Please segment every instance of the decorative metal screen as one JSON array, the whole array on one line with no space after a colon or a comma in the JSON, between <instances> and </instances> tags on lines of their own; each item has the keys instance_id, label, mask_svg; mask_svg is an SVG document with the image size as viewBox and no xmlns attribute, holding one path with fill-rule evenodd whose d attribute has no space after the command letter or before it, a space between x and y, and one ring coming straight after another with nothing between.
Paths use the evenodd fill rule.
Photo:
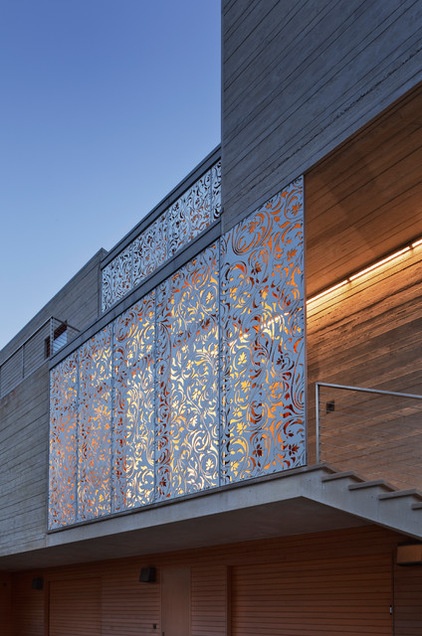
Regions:
<instances>
[{"instance_id":1,"label":"decorative metal screen","mask_svg":"<svg viewBox=\"0 0 422 636\"><path fill-rule=\"evenodd\" d=\"M102 310L106 311L138 285L147 277L214 222L219 217L221 209L221 160L213 166L199 179L171 206L102 270Z\"/></svg>"},{"instance_id":2,"label":"decorative metal screen","mask_svg":"<svg viewBox=\"0 0 422 636\"><path fill-rule=\"evenodd\" d=\"M114 511L124 510L152 502L154 498L154 394L155 326L155 294L151 293L123 314L115 321L114 332L114 368L113 449L113 477Z\"/></svg>"},{"instance_id":3,"label":"decorative metal screen","mask_svg":"<svg viewBox=\"0 0 422 636\"><path fill-rule=\"evenodd\" d=\"M158 289L157 304L157 498L165 498L185 494L218 485L219 445L218 414L218 373L219 365L218 342L218 254L217 245L213 245L166 281Z\"/></svg>"},{"instance_id":4,"label":"decorative metal screen","mask_svg":"<svg viewBox=\"0 0 422 636\"><path fill-rule=\"evenodd\" d=\"M222 384L222 409L223 429L222 450L224 483L270 473L304 463L304 423L303 416L304 368L303 347L304 341L302 180L294 183L272 199L250 218L239 224L221 239L221 298L223 363Z\"/></svg>"},{"instance_id":5,"label":"decorative metal screen","mask_svg":"<svg viewBox=\"0 0 422 636\"><path fill-rule=\"evenodd\" d=\"M79 353L78 462L77 488L78 498L78 520L87 520L111 513L111 483L110 479L111 453L111 425L112 393L111 388L112 372L111 326L108 326L81 347Z\"/></svg>"},{"instance_id":6,"label":"decorative metal screen","mask_svg":"<svg viewBox=\"0 0 422 636\"><path fill-rule=\"evenodd\" d=\"M76 521L77 505L76 487L77 483L78 395L78 352L74 352L50 372L50 454L51 460L49 474L49 524L51 528L69 525Z\"/></svg>"},{"instance_id":7,"label":"decorative metal screen","mask_svg":"<svg viewBox=\"0 0 422 636\"><path fill-rule=\"evenodd\" d=\"M226 484L303 465L305 461L304 388L303 183L300 178L158 286L51 371L50 486L49 528L60 527ZM161 233L159 224L150 234L151 246Z\"/></svg>"}]
</instances>

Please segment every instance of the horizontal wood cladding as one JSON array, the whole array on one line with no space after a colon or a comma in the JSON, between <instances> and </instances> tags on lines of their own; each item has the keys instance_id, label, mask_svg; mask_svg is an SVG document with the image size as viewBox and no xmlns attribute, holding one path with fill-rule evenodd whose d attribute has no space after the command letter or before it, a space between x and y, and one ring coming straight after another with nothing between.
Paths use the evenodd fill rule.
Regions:
<instances>
[{"instance_id":1,"label":"horizontal wood cladding","mask_svg":"<svg viewBox=\"0 0 422 636\"><path fill-rule=\"evenodd\" d=\"M307 335L308 349L308 378L310 390L317 381L417 394L422 395L422 324L421 247L406 255L395 264L391 263L371 275L358 280L308 305ZM321 390L321 459L331 463L341 470L354 470L369 479L383 479L400 488L422 488L422 474L420 458L422 443L422 431L420 425L422 403L416 400L369 396L361 393L339 392L328 388ZM309 390L308 416L311 452L314 444L315 401L314 393ZM331 414L324 414L323 403L335 400L337 410Z\"/></svg>"},{"instance_id":2,"label":"horizontal wood cladding","mask_svg":"<svg viewBox=\"0 0 422 636\"><path fill-rule=\"evenodd\" d=\"M12 590L10 574L4 573L0 573L0 602L1 632L2 636L12 636L12 598L11 594Z\"/></svg>"},{"instance_id":3,"label":"horizontal wood cladding","mask_svg":"<svg viewBox=\"0 0 422 636\"><path fill-rule=\"evenodd\" d=\"M66 581L60 580L56 581L52 580L49 584L49 636L101 636L101 578L82 578L74 580Z\"/></svg>"},{"instance_id":4,"label":"horizontal wood cladding","mask_svg":"<svg viewBox=\"0 0 422 636\"><path fill-rule=\"evenodd\" d=\"M397 544L404 540L400 535L372 526L356 529L297 536L158 555L71 566L13 575L14 636L24 636L94 634L128 636L143 634L161 634L161 598L160 573L166 568L189 568L191 572L191 636L246 635L251 634L282 636L286 634L310 635L333 633L389 635L393 633L390 605L394 605L397 622L395 636L414 636L410 628L422 630L422 619L418 602L422 581L422 568L400 568L393 571L392 563ZM157 580L153 583L139 583L140 568L150 566L157 568ZM43 590L32 589L33 577L43 577ZM393 573L397 580L393 586Z\"/></svg>"},{"instance_id":5,"label":"horizontal wood cladding","mask_svg":"<svg viewBox=\"0 0 422 636\"><path fill-rule=\"evenodd\" d=\"M0 402L0 555L18 551L37 540L42 540L45 534L47 496L49 385L48 365L43 365Z\"/></svg>"},{"instance_id":6,"label":"horizontal wood cladding","mask_svg":"<svg viewBox=\"0 0 422 636\"><path fill-rule=\"evenodd\" d=\"M422 235L422 217L420 203L422 199L421 167L422 163L422 86L410 93L376 121L328 157L306 175L305 186L307 295L311 296L352 274Z\"/></svg>"},{"instance_id":7,"label":"horizontal wood cladding","mask_svg":"<svg viewBox=\"0 0 422 636\"><path fill-rule=\"evenodd\" d=\"M32 581L35 576L39 576L39 572L35 573L27 573L15 578L12 574L12 593L13 627L12 632L13 636L45 636L47 597L45 586L41 590L32 588Z\"/></svg>"},{"instance_id":8,"label":"horizontal wood cladding","mask_svg":"<svg viewBox=\"0 0 422 636\"><path fill-rule=\"evenodd\" d=\"M389 554L377 554L370 557L346 556L335 558L328 556L324 559L285 564L275 563L258 566L243 565L232 568L232 636L251 636L268 634L312 636L345 633L355 636L366 634L390 635L392 631L392 617L389 610L392 603L391 574L391 558Z\"/></svg>"},{"instance_id":9,"label":"horizontal wood cladding","mask_svg":"<svg viewBox=\"0 0 422 636\"><path fill-rule=\"evenodd\" d=\"M313 3L303 0L293 3L286 2L256 3L253 9L245 2L223 4L224 63L223 68L223 193L226 228L267 199L283 185L307 170L324 156L415 85L422 79L420 38L421 32L421 4L413 0L398 3L393 0L351 3L342 1Z\"/></svg>"},{"instance_id":10,"label":"horizontal wood cladding","mask_svg":"<svg viewBox=\"0 0 422 636\"><path fill-rule=\"evenodd\" d=\"M422 632L422 567L418 566L396 566L394 576L394 592L396 601L395 614L395 624L396 630L395 634L406 636L419 636Z\"/></svg>"}]
</instances>

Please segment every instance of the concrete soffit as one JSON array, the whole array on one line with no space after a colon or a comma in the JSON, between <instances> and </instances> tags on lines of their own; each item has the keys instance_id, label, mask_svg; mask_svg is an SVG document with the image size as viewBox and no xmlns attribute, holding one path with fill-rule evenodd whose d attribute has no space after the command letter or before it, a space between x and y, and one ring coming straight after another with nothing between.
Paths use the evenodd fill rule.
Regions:
<instances>
[{"instance_id":1,"label":"concrete soffit","mask_svg":"<svg viewBox=\"0 0 422 636\"><path fill-rule=\"evenodd\" d=\"M158 505L132 513L70 528L49 534L36 547L33 543L25 553L0 557L0 570L16 570L34 567L48 567L113 558L117 558L271 538L347 528L375 524L422 540L422 494L411 491L396 491L383 482L367 482L352 473L339 473L325 464L312 467L299 469L269 478L263 478Z\"/></svg>"}]
</instances>

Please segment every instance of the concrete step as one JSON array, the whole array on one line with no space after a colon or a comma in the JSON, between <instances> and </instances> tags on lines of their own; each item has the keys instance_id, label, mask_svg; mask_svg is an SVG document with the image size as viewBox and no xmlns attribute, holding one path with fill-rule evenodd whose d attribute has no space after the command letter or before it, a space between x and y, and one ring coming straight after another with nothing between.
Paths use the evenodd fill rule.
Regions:
<instances>
[{"instance_id":1,"label":"concrete step","mask_svg":"<svg viewBox=\"0 0 422 636\"><path fill-rule=\"evenodd\" d=\"M405 490L394 490L393 492L380 495L379 498L381 501L401 498L410 497L414 497L422 502L422 493L415 489L409 489Z\"/></svg>"},{"instance_id":2,"label":"concrete step","mask_svg":"<svg viewBox=\"0 0 422 636\"><path fill-rule=\"evenodd\" d=\"M375 488L383 490L388 491L388 495L389 494L394 491L394 487L382 480L370 480L366 481L363 481L360 483L348 485L348 489L351 491L372 489ZM383 494L380 494L379 497L383 497Z\"/></svg>"},{"instance_id":3,"label":"concrete step","mask_svg":"<svg viewBox=\"0 0 422 636\"><path fill-rule=\"evenodd\" d=\"M356 482L360 482L358 483L365 481L358 475L352 471L346 471L342 472L339 472L324 476L321 481L325 483L328 482L336 482L340 480L350 480Z\"/></svg>"}]
</instances>

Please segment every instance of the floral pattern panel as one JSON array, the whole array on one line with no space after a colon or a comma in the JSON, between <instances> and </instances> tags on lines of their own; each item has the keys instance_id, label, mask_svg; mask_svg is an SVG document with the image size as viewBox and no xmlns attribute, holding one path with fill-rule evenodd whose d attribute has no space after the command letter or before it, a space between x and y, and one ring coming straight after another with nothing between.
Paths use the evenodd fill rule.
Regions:
<instances>
[{"instance_id":1,"label":"floral pattern panel","mask_svg":"<svg viewBox=\"0 0 422 636\"><path fill-rule=\"evenodd\" d=\"M114 355L113 378L114 383L113 434L113 511L117 512L152 502L154 494L154 370L155 344L155 294L151 293L129 309L116 320L114 326Z\"/></svg>"},{"instance_id":2,"label":"floral pattern panel","mask_svg":"<svg viewBox=\"0 0 422 636\"><path fill-rule=\"evenodd\" d=\"M168 209L169 241L169 256L173 255L191 241L214 222L218 218L221 206L221 163L219 162L204 175L183 195Z\"/></svg>"},{"instance_id":3,"label":"floral pattern panel","mask_svg":"<svg viewBox=\"0 0 422 636\"><path fill-rule=\"evenodd\" d=\"M304 388L303 181L299 178L244 221L240 223L110 323L51 371L51 396L49 529L59 528L238 481L304 465L305 461ZM158 223L148 236L149 248L139 246L138 256L151 260L164 230ZM211 183L219 178L215 166L211 172Z\"/></svg>"},{"instance_id":4,"label":"floral pattern panel","mask_svg":"<svg viewBox=\"0 0 422 636\"><path fill-rule=\"evenodd\" d=\"M218 326L218 250L216 243L190 262L159 287L157 295L157 439L156 478L158 500L203 490L218 485L219 473L218 387L219 367Z\"/></svg>"},{"instance_id":5,"label":"floral pattern panel","mask_svg":"<svg viewBox=\"0 0 422 636\"><path fill-rule=\"evenodd\" d=\"M223 443L222 447L223 483L254 477L301 465L305 462L304 417L304 298L303 275L303 182L299 179L273 198L253 215L235 227L221 239L221 313L223 361L222 400Z\"/></svg>"},{"instance_id":6,"label":"floral pattern panel","mask_svg":"<svg viewBox=\"0 0 422 636\"><path fill-rule=\"evenodd\" d=\"M53 529L73 524L76 520L77 441L78 372L78 351L67 358L59 365L52 370L50 376L50 456L49 479L49 528Z\"/></svg>"},{"instance_id":7,"label":"floral pattern panel","mask_svg":"<svg viewBox=\"0 0 422 636\"><path fill-rule=\"evenodd\" d=\"M132 273L133 249L131 244L126 249L119 254L119 256L109 263L102 273L102 307L104 311L126 296L131 290L133 286L132 280L133 278Z\"/></svg>"},{"instance_id":8,"label":"floral pattern panel","mask_svg":"<svg viewBox=\"0 0 422 636\"><path fill-rule=\"evenodd\" d=\"M168 256L167 249L168 240L166 220L164 216L160 216L156 221L149 226L132 244L133 254L133 270L132 287L136 287L144 279L155 271L166 261Z\"/></svg>"},{"instance_id":9,"label":"floral pattern panel","mask_svg":"<svg viewBox=\"0 0 422 636\"><path fill-rule=\"evenodd\" d=\"M78 492L78 520L86 520L95 518L111 513L111 484L110 480L111 462L111 423L112 397L111 393L112 361L112 326L110 325L82 345L79 351L79 411L78 468L77 484Z\"/></svg>"},{"instance_id":10,"label":"floral pattern panel","mask_svg":"<svg viewBox=\"0 0 422 636\"><path fill-rule=\"evenodd\" d=\"M147 228L140 234L102 270L102 311L106 311L130 292L146 278L160 267L177 252L185 247L203 231L218 219L221 212L221 161L219 161L206 172Z\"/></svg>"}]
</instances>

